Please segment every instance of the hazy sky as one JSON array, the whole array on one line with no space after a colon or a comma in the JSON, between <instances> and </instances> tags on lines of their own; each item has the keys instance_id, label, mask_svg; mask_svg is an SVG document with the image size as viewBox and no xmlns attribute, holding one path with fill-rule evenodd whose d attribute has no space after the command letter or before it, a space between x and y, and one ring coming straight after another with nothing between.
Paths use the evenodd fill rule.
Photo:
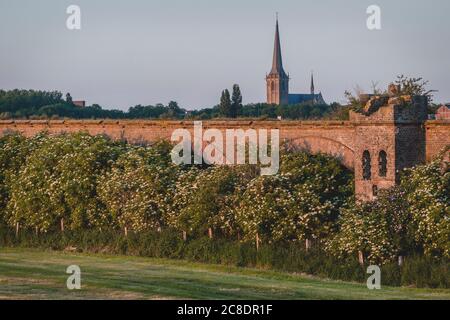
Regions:
<instances>
[{"instance_id":1,"label":"hazy sky","mask_svg":"<svg viewBox=\"0 0 450 320\"><path fill-rule=\"evenodd\" d=\"M359 86L370 91L372 81L378 82L383 89L397 75L422 76L430 81L430 88L440 90L435 96L436 102L450 102L450 0L413 0L270 0L131 0L125 1L103 0L0 0L0 88L7 89L15 88L70 91L74 99L86 99L88 104L97 103L105 107L125 109L136 104L166 103L173 99L187 109L213 106L218 102L221 90L236 83L240 84L245 103L265 101L265 74L270 71L274 36L275 12L279 12L284 67L291 77L290 88L291 93L308 92L310 72L314 69L317 91L321 90L327 102L344 101L344 91ZM369 31L366 26L366 8L374 3L381 7L382 31ZM74 32L66 28L66 8L72 4L80 5L82 29Z\"/></svg>"}]
</instances>

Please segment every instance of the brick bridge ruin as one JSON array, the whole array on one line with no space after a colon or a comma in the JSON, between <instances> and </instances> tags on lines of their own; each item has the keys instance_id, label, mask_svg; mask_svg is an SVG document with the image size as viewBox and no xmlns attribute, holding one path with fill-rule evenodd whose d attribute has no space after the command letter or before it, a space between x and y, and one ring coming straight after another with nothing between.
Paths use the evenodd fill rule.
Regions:
<instances>
[{"instance_id":1,"label":"brick bridge ruin","mask_svg":"<svg viewBox=\"0 0 450 320\"><path fill-rule=\"evenodd\" d=\"M420 97L368 97L364 113L351 112L349 121L265 121L259 120L203 121L203 129L214 128L223 132L227 129L280 129L280 141L287 141L312 153L326 153L334 156L355 173L355 193L360 200L372 200L378 189L391 187L399 182L399 173L402 169L429 161L450 144L450 121L426 121L426 97ZM175 129L184 128L193 131L193 121L133 120L1 120L0 130L3 134L13 131L20 132L27 136L32 136L44 130L52 134L83 131L93 135L103 134L115 139L124 139L131 143L151 143L161 139L170 139L172 133ZM408 105L403 104L406 98Z\"/></svg>"}]
</instances>

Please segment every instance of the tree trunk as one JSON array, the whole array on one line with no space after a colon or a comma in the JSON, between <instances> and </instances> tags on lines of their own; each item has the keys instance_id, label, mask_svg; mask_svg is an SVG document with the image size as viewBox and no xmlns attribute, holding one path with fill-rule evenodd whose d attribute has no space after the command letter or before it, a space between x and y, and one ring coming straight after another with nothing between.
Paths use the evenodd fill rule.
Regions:
<instances>
[{"instance_id":1,"label":"tree trunk","mask_svg":"<svg viewBox=\"0 0 450 320\"><path fill-rule=\"evenodd\" d=\"M362 251L358 251L358 260L361 266L362 265L363 267L364 263L364 256Z\"/></svg>"},{"instance_id":2,"label":"tree trunk","mask_svg":"<svg viewBox=\"0 0 450 320\"><path fill-rule=\"evenodd\" d=\"M208 228L208 235L210 239L213 239L213 232L212 228Z\"/></svg>"},{"instance_id":3,"label":"tree trunk","mask_svg":"<svg viewBox=\"0 0 450 320\"><path fill-rule=\"evenodd\" d=\"M310 251L308 250L312 247L312 243L310 239L306 239L305 241L305 245L306 251Z\"/></svg>"},{"instance_id":4,"label":"tree trunk","mask_svg":"<svg viewBox=\"0 0 450 320\"><path fill-rule=\"evenodd\" d=\"M35 230L36 237L38 234L38 228L36 225Z\"/></svg>"},{"instance_id":5,"label":"tree trunk","mask_svg":"<svg viewBox=\"0 0 450 320\"><path fill-rule=\"evenodd\" d=\"M183 231L182 233L183 241L187 241L187 235L186 231Z\"/></svg>"},{"instance_id":6,"label":"tree trunk","mask_svg":"<svg viewBox=\"0 0 450 320\"><path fill-rule=\"evenodd\" d=\"M256 250L259 251L259 241L260 243L259 235L260 234L256 233Z\"/></svg>"},{"instance_id":7,"label":"tree trunk","mask_svg":"<svg viewBox=\"0 0 450 320\"><path fill-rule=\"evenodd\" d=\"M400 255L399 257L398 255L398 265L401 267L402 266L404 261L404 257Z\"/></svg>"},{"instance_id":8,"label":"tree trunk","mask_svg":"<svg viewBox=\"0 0 450 320\"><path fill-rule=\"evenodd\" d=\"M61 218L60 223L61 232L64 232L64 218Z\"/></svg>"},{"instance_id":9,"label":"tree trunk","mask_svg":"<svg viewBox=\"0 0 450 320\"><path fill-rule=\"evenodd\" d=\"M19 226L19 222L17 222L16 225L16 237L18 237L20 225Z\"/></svg>"},{"instance_id":10,"label":"tree trunk","mask_svg":"<svg viewBox=\"0 0 450 320\"><path fill-rule=\"evenodd\" d=\"M128 229L125 225L124 229L124 233L127 238L128 235Z\"/></svg>"}]
</instances>

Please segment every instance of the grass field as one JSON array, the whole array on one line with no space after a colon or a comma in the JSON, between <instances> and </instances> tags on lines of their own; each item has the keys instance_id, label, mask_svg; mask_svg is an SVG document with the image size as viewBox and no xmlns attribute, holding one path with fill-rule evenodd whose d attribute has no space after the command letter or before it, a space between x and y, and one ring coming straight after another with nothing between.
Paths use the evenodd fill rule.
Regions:
<instances>
[{"instance_id":1,"label":"grass field","mask_svg":"<svg viewBox=\"0 0 450 320\"><path fill-rule=\"evenodd\" d=\"M450 299L450 290L421 289L384 287L379 290L368 290L365 285L360 284L319 279L303 275L298 275L253 269L201 264L179 261L122 256L94 255L19 249L2 249L0 251L0 299ZM67 267L74 264L81 268L82 289L71 291L66 288L66 280L69 275L65 273Z\"/></svg>"}]
</instances>

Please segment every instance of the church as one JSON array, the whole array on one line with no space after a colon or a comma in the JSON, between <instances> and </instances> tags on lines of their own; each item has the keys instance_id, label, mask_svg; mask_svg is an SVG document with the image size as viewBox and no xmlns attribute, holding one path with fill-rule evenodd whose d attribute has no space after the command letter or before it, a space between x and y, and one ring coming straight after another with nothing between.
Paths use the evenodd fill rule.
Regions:
<instances>
[{"instance_id":1,"label":"church","mask_svg":"<svg viewBox=\"0 0 450 320\"><path fill-rule=\"evenodd\" d=\"M321 91L317 94L315 93L314 80L312 73L311 76L311 89L310 93L292 94L289 93L289 75L284 71L283 67L279 31L278 20L277 18L276 25L272 69L268 75L266 75L267 104L284 105L306 103L325 104Z\"/></svg>"}]
</instances>

